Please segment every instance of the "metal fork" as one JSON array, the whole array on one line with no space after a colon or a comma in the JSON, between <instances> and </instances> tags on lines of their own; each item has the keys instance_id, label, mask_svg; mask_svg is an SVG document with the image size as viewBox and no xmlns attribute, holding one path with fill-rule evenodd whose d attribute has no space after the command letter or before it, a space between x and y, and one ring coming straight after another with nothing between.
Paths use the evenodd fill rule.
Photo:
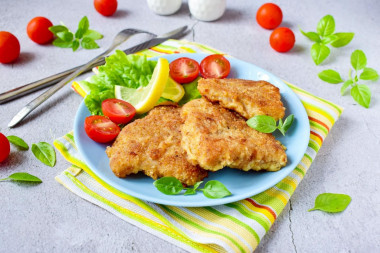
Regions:
<instances>
[{"instance_id":1,"label":"metal fork","mask_svg":"<svg viewBox=\"0 0 380 253\"><path fill-rule=\"evenodd\" d=\"M135 29L124 29L117 34L114 39L110 47L106 51L94 58L71 74L65 78L35 99L29 103L18 113L16 115L11 121L8 125L8 127L13 127L19 123L23 119L32 111L45 101L56 92L63 87L69 82L82 73L93 66L98 60L107 55L115 49L119 45L127 40L132 36L139 33L145 33L149 34L154 35L154 34L141 30Z\"/></svg>"}]
</instances>

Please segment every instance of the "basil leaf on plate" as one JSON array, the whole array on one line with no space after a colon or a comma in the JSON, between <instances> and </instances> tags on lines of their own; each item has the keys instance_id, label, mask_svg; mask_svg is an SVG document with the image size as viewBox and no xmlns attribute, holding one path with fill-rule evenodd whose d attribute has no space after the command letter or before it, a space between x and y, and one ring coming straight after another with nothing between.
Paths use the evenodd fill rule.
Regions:
<instances>
[{"instance_id":1,"label":"basil leaf on plate","mask_svg":"<svg viewBox=\"0 0 380 253\"><path fill-rule=\"evenodd\" d=\"M321 193L323 194L318 195L316 199L315 200L315 206L307 211L319 210L332 213L341 212L345 210L350 203L351 201L351 197L345 194L325 193Z\"/></svg>"},{"instance_id":2,"label":"basil leaf on plate","mask_svg":"<svg viewBox=\"0 0 380 253\"><path fill-rule=\"evenodd\" d=\"M167 195L174 195L178 194L183 190L183 186L181 182L177 179L173 177L163 177L159 179L154 181L154 186L161 192Z\"/></svg>"},{"instance_id":3,"label":"basil leaf on plate","mask_svg":"<svg viewBox=\"0 0 380 253\"><path fill-rule=\"evenodd\" d=\"M31 149L36 158L40 160L43 163L51 167L54 167L56 160L56 154L54 149L49 143L43 142L38 142L40 143L33 144Z\"/></svg>"},{"instance_id":4,"label":"basil leaf on plate","mask_svg":"<svg viewBox=\"0 0 380 253\"><path fill-rule=\"evenodd\" d=\"M271 133L276 130L276 122L274 118L266 115L258 115L251 118L247 121L248 126L260 132L267 133Z\"/></svg>"},{"instance_id":5,"label":"basil leaf on plate","mask_svg":"<svg viewBox=\"0 0 380 253\"><path fill-rule=\"evenodd\" d=\"M285 136L285 134L291 126L294 120L294 115L292 114L288 116L282 124L282 120L280 118L280 122L278 128L281 133Z\"/></svg>"},{"instance_id":6,"label":"basil leaf on plate","mask_svg":"<svg viewBox=\"0 0 380 253\"><path fill-rule=\"evenodd\" d=\"M194 188L186 188L186 193L185 191L184 195L191 195L196 194L196 191L198 188L203 182L204 181L200 181L196 183L193 187Z\"/></svg>"},{"instance_id":7,"label":"basil leaf on plate","mask_svg":"<svg viewBox=\"0 0 380 253\"><path fill-rule=\"evenodd\" d=\"M7 139L9 140L9 142L16 146L20 149L23 150L28 150L29 148L29 146L22 138L12 135L8 136L7 135Z\"/></svg>"},{"instance_id":8,"label":"basil leaf on plate","mask_svg":"<svg viewBox=\"0 0 380 253\"><path fill-rule=\"evenodd\" d=\"M231 192L220 182L216 180L211 180L206 183L204 188L200 190L202 190L204 195L208 198L216 199L225 197L231 195Z\"/></svg>"}]
</instances>

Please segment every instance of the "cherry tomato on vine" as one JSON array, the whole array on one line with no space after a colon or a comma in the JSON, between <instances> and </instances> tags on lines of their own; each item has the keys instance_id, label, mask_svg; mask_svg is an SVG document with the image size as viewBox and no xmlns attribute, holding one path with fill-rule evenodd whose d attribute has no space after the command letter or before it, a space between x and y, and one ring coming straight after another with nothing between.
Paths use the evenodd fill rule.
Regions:
<instances>
[{"instance_id":1,"label":"cherry tomato on vine","mask_svg":"<svg viewBox=\"0 0 380 253\"><path fill-rule=\"evenodd\" d=\"M120 132L120 130L119 126L106 117L105 116L93 115L95 116L90 116L86 118L84 124L85 132L87 133L88 137L97 142L101 143L105 143L109 142L113 140L117 137Z\"/></svg>"},{"instance_id":2,"label":"cherry tomato on vine","mask_svg":"<svg viewBox=\"0 0 380 253\"><path fill-rule=\"evenodd\" d=\"M222 79L227 77L230 71L230 63L223 55L219 54L214 54L206 57L201 61L200 66L200 72L203 78L215 78Z\"/></svg>"},{"instance_id":3,"label":"cherry tomato on vine","mask_svg":"<svg viewBox=\"0 0 380 253\"><path fill-rule=\"evenodd\" d=\"M104 16L111 16L116 12L118 3L117 4L117 0L94 0L94 6L98 13L99 13Z\"/></svg>"},{"instance_id":4,"label":"cherry tomato on vine","mask_svg":"<svg viewBox=\"0 0 380 253\"><path fill-rule=\"evenodd\" d=\"M279 52L286 52L292 49L295 43L295 36L293 32L288 28L284 27L280 27L280 28L275 29L272 33L270 37L270 44L273 49Z\"/></svg>"},{"instance_id":5,"label":"cherry tomato on vine","mask_svg":"<svg viewBox=\"0 0 380 253\"><path fill-rule=\"evenodd\" d=\"M197 78L199 74L199 66L198 62L192 59L185 57L181 57L171 62L169 67L170 69L170 75L176 82L181 83L187 83L191 82Z\"/></svg>"},{"instance_id":6,"label":"cherry tomato on vine","mask_svg":"<svg viewBox=\"0 0 380 253\"><path fill-rule=\"evenodd\" d=\"M107 117L113 122L117 124L125 124L132 120L136 113L136 109L129 103L123 100L117 99L107 99L102 102L102 110L103 114Z\"/></svg>"},{"instance_id":7,"label":"cherry tomato on vine","mask_svg":"<svg viewBox=\"0 0 380 253\"><path fill-rule=\"evenodd\" d=\"M277 27L281 24L283 15L281 10L279 6L275 4L271 3L266 3L261 6L258 10L256 14L256 19L259 25L264 28L267 29L273 29Z\"/></svg>"},{"instance_id":8,"label":"cherry tomato on vine","mask_svg":"<svg viewBox=\"0 0 380 253\"><path fill-rule=\"evenodd\" d=\"M53 26L52 22L48 19L44 17L35 17L28 23L27 28L27 33L30 39L36 43L41 44L45 44L49 42L53 39L53 34L48 28L52 26Z\"/></svg>"},{"instance_id":9,"label":"cherry tomato on vine","mask_svg":"<svg viewBox=\"0 0 380 253\"><path fill-rule=\"evenodd\" d=\"M0 134L0 162L2 162L9 156L10 150L10 144L8 139L1 133Z\"/></svg>"},{"instance_id":10,"label":"cherry tomato on vine","mask_svg":"<svg viewBox=\"0 0 380 253\"><path fill-rule=\"evenodd\" d=\"M20 53L20 44L17 38L12 34L8 32L4 31L0 31L0 63L10 63L14 61L19 57Z\"/></svg>"}]
</instances>

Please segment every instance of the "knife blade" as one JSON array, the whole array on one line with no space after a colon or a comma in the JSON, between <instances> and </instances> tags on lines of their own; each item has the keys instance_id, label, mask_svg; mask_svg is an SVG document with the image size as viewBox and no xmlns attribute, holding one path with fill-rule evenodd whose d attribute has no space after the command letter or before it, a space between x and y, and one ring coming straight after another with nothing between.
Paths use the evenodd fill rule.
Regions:
<instances>
[{"instance_id":1,"label":"knife blade","mask_svg":"<svg viewBox=\"0 0 380 253\"><path fill-rule=\"evenodd\" d=\"M0 104L13 100L17 98L52 85L62 80L76 70L84 66L82 65L62 72L42 79L13 89L0 94ZM127 54L130 54L138 52L144 49L147 49L157 45L169 39L178 39L183 37L191 31L187 29L187 25L174 30L156 37L150 39L123 51ZM91 71L93 67L105 64L105 58L102 58L84 71L85 72Z\"/></svg>"}]
</instances>

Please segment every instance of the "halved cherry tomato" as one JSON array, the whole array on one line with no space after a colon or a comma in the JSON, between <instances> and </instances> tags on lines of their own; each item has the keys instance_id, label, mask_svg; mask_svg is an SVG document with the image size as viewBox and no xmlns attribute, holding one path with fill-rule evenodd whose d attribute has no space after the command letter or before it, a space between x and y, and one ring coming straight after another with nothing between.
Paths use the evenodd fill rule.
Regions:
<instances>
[{"instance_id":1,"label":"halved cherry tomato","mask_svg":"<svg viewBox=\"0 0 380 253\"><path fill-rule=\"evenodd\" d=\"M183 83L187 83L191 82L197 78L199 74L199 66L198 62L192 59L185 57L181 57L171 62L169 67L170 69L170 76L177 82L182 84Z\"/></svg>"},{"instance_id":2,"label":"halved cherry tomato","mask_svg":"<svg viewBox=\"0 0 380 253\"><path fill-rule=\"evenodd\" d=\"M49 42L53 39L53 34L48 28L52 26L53 26L52 22L48 19L44 17L35 17L28 23L27 28L27 33L30 39L36 43L41 44L45 44Z\"/></svg>"},{"instance_id":3,"label":"halved cherry tomato","mask_svg":"<svg viewBox=\"0 0 380 253\"><path fill-rule=\"evenodd\" d=\"M10 152L10 144L8 139L1 133L0 134L0 162L3 162L8 156Z\"/></svg>"},{"instance_id":4,"label":"halved cherry tomato","mask_svg":"<svg viewBox=\"0 0 380 253\"><path fill-rule=\"evenodd\" d=\"M117 8L118 5L117 0L94 0L94 6L97 11L98 12L104 16L111 16L116 12Z\"/></svg>"},{"instance_id":5,"label":"halved cherry tomato","mask_svg":"<svg viewBox=\"0 0 380 253\"><path fill-rule=\"evenodd\" d=\"M103 114L109 118L112 122L119 124L125 124L132 120L136 113L136 109L129 103L125 101L118 99L107 99L102 102L102 110Z\"/></svg>"},{"instance_id":6,"label":"halved cherry tomato","mask_svg":"<svg viewBox=\"0 0 380 253\"><path fill-rule=\"evenodd\" d=\"M285 27L281 27L276 29L275 29L272 33L270 37L270 44L273 49L279 52L286 52L293 48L293 47L295 43L295 36L293 32L289 28Z\"/></svg>"},{"instance_id":7,"label":"halved cherry tomato","mask_svg":"<svg viewBox=\"0 0 380 253\"><path fill-rule=\"evenodd\" d=\"M101 143L105 143L109 142L113 140L117 137L120 132L120 130L119 126L106 117L105 116L93 115L95 116L90 116L85 119L84 126L86 132L89 137L90 138L95 141Z\"/></svg>"},{"instance_id":8,"label":"halved cherry tomato","mask_svg":"<svg viewBox=\"0 0 380 253\"><path fill-rule=\"evenodd\" d=\"M213 54L215 55L210 55L204 58L200 64L200 72L203 78L215 78L222 79L227 77L230 72L230 63L223 55L219 54Z\"/></svg>"},{"instance_id":9,"label":"halved cherry tomato","mask_svg":"<svg viewBox=\"0 0 380 253\"><path fill-rule=\"evenodd\" d=\"M271 3L266 3L261 6L258 10L256 14L256 19L259 25L266 29L273 29L277 27L281 24L283 16L281 9L278 5Z\"/></svg>"}]
</instances>

